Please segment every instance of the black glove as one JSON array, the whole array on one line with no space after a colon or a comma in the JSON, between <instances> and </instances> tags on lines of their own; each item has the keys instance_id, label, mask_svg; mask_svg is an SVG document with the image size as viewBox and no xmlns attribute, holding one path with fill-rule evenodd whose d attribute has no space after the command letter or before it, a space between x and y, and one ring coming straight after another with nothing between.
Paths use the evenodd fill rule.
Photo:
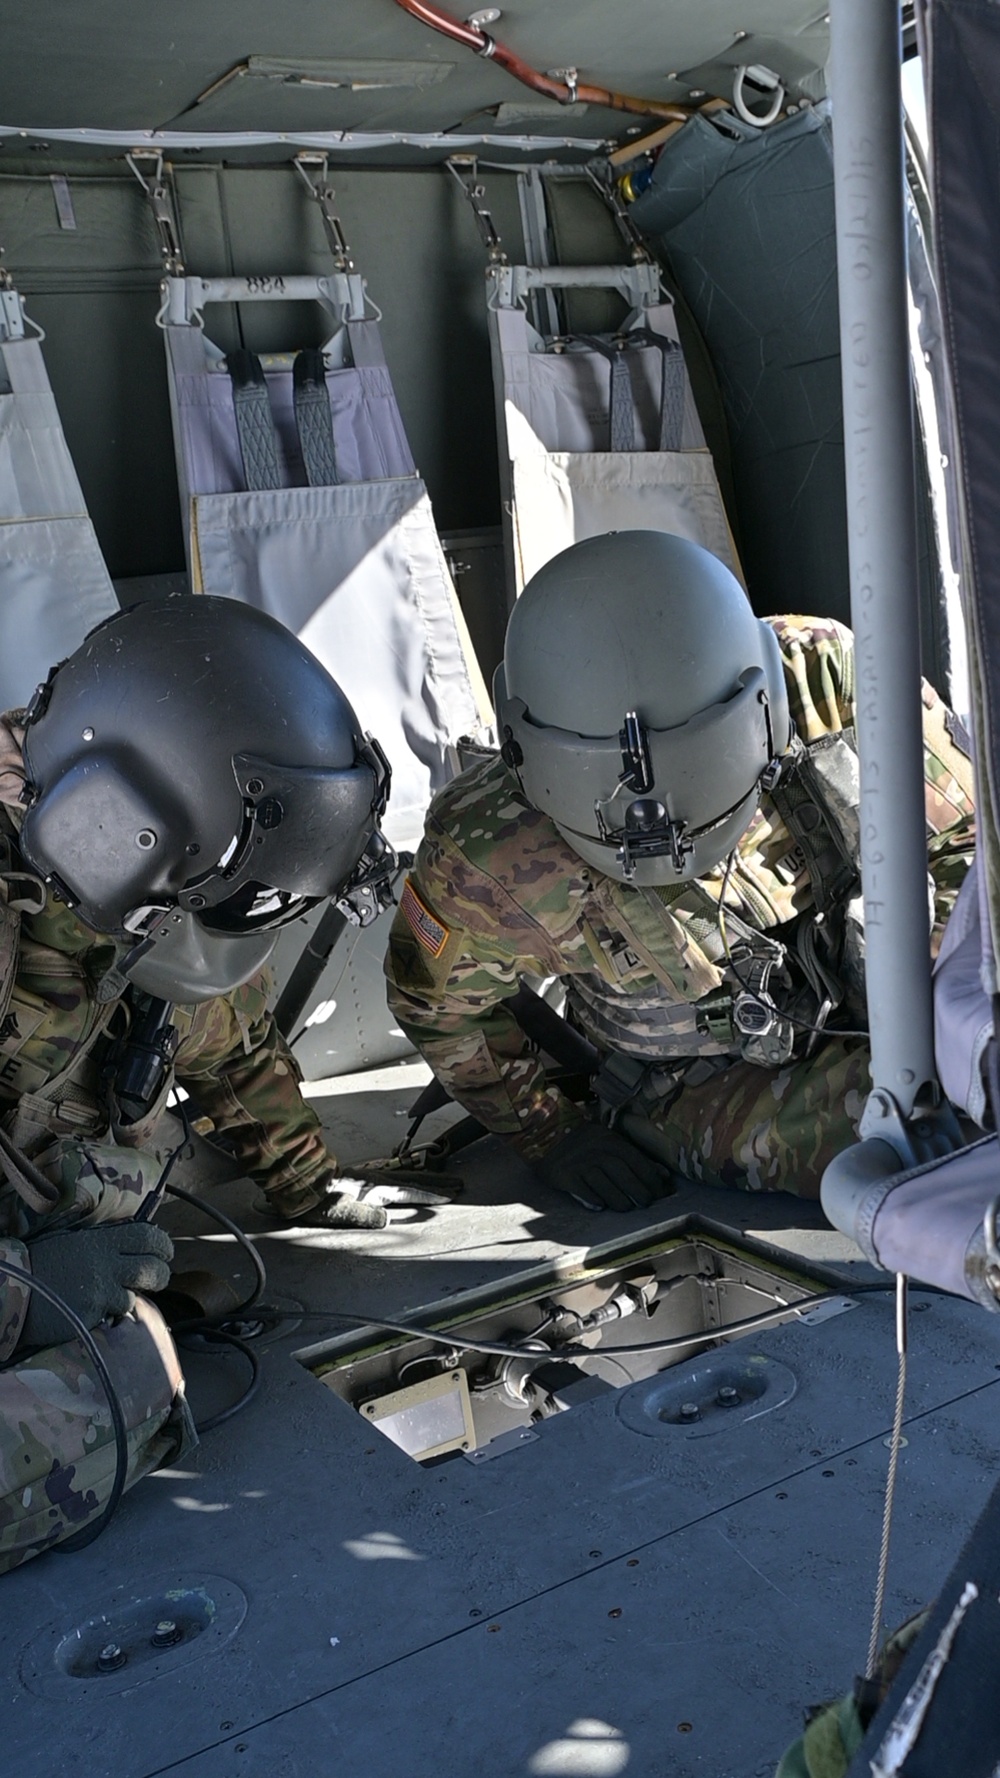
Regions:
<instances>
[{"instance_id":1,"label":"black glove","mask_svg":"<svg viewBox=\"0 0 1000 1778\"><path fill-rule=\"evenodd\" d=\"M134 1305L133 1291L157 1291L166 1288L174 1246L165 1231L149 1223L121 1222L40 1235L28 1243L31 1273L53 1288L90 1330L107 1317L125 1315ZM42 1347L61 1344L75 1337L66 1317L36 1291L32 1292L19 1346Z\"/></svg>"},{"instance_id":2,"label":"black glove","mask_svg":"<svg viewBox=\"0 0 1000 1778\"><path fill-rule=\"evenodd\" d=\"M624 1211L646 1206L676 1189L668 1169L645 1154L617 1130L602 1125L589 1123L569 1130L535 1165L535 1171L547 1186L566 1193L588 1208Z\"/></svg>"}]
</instances>

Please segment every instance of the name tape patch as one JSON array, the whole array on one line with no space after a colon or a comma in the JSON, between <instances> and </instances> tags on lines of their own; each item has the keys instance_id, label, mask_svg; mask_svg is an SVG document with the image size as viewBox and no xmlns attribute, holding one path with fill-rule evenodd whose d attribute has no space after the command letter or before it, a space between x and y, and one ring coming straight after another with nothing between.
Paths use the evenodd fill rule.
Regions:
<instances>
[{"instance_id":1,"label":"name tape patch","mask_svg":"<svg viewBox=\"0 0 1000 1778\"><path fill-rule=\"evenodd\" d=\"M450 930L429 911L413 887L411 879L407 878L400 900L400 908L409 926L420 943L435 959L441 955L450 936Z\"/></svg>"}]
</instances>

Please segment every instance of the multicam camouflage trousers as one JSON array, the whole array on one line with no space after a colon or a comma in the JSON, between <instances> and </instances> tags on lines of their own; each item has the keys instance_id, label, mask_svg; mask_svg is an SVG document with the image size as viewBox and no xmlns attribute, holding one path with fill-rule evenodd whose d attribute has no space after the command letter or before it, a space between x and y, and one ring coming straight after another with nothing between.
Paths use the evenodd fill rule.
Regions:
<instances>
[{"instance_id":1,"label":"multicam camouflage trousers","mask_svg":"<svg viewBox=\"0 0 1000 1778\"><path fill-rule=\"evenodd\" d=\"M845 1778L855 1754L861 1746L867 1727L894 1680L906 1655L927 1622L930 1610L924 1609L887 1637L871 1680L857 1682L854 1691L833 1702L812 1708L804 1735L785 1751L775 1778Z\"/></svg>"},{"instance_id":2,"label":"multicam camouflage trousers","mask_svg":"<svg viewBox=\"0 0 1000 1778\"><path fill-rule=\"evenodd\" d=\"M772 1070L737 1061L697 1085L683 1085L677 1095L622 1115L622 1131L687 1178L713 1185L756 1191L785 1190L804 1197L818 1197L823 1170L833 1157L856 1139L865 1100L870 1087L870 1052L866 1039L829 1037L812 1056Z\"/></svg>"},{"instance_id":3,"label":"multicam camouflage trousers","mask_svg":"<svg viewBox=\"0 0 1000 1778\"><path fill-rule=\"evenodd\" d=\"M14 1567L80 1531L101 1511L115 1479L116 1451L109 1407L91 1362L79 1341L74 1340L10 1360L0 1368L0 1573ZM93 1330L119 1396L128 1433L127 1488L151 1471L179 1457L196 1442L176 1349L160 1313L140 1296L131 1314ZM163 1163L142 1151L60 1141L39 1159L43 1170L61 1190L59 1207L43 1217L27 1211L10 1186L0 1183L0 1256L22 1266L34 1234L131 1218L155 1184ZM0 1276L0 1306L9 1316L23 1306L26 1289Z\"/></svg>"}]
</instances>

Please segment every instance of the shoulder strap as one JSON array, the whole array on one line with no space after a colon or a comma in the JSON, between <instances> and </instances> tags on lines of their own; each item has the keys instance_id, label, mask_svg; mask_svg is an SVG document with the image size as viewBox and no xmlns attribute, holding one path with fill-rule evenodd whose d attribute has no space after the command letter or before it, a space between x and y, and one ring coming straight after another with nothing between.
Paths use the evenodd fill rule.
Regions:
<instances>
[{"instance_id":1,"label":"shoulder strap","mask_svg":"<svg viewBox=\"0 0 1000 1778\"><path fill-rule=\"evenodd\" d=\"M43 883L34 875L20 868L20 860L15 848L13 827L4 811L0 810L0 1025L6 1018L15 981L19 951L21 917L24 912L40 913L46 902L46 891Z\"/></svg>"},{"instance_id":2,"label":"shoulder strap","mask_svg":"<svg viewBox=\"0 0 1000 1778\"><path fill-rule=\"evenodd\" d=\"M825 915L844 904L856 890L860 878L859 769L853 729L825 735L807 745L797 741L777 781L768 791L769 798L804 854L816 909Z\"/></svg>"}]
</instances>

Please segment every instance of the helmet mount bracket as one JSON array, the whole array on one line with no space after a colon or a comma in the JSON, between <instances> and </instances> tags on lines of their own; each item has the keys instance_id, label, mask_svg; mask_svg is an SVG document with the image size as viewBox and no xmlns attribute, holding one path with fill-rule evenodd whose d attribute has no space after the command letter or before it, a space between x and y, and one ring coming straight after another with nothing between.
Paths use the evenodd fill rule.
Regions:
<instances>
[{"instance_id":1,"label":"helmet mount bracket","mask_svg":"<svg viewBox=\"0 0 1000 1778\"><path fill-rule=\"evenodd\" d=\"M621 748L623 769L618 781L621 785L635 790L638 796L645 796L653 787L654 776L647 732L634 710L625 713L623 728L619 732L619 743Z\"/></svg>"}]
</instances>

